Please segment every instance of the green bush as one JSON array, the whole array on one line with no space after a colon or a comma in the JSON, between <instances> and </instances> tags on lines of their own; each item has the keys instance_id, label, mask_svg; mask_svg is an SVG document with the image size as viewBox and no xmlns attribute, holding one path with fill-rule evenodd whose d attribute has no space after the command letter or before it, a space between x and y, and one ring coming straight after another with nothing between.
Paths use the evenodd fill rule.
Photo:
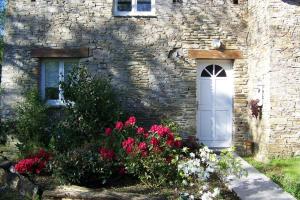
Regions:
<instances>
[{"instance_id":1,"label":"green bush","mask_svg":"<svg viewBox=\"0 0 300 200\"><path fill-rule=\"evenodd\" d=\"M10 119L1 121L0 139L0 144L6 144L8 134L9 135L11 135L15 133L15 124L14 120Z\"/></svg>"},{"instance_id":2,"label":"green bush","mask_svg":"<svg viewBox=\"0 0 300 200\"><path fill-rule=\"evenodd\" d=\"M114 167L114 163L102 160L97 152L97 147L90 145L92 146L87 145L87 146L75 149L71 151L64 153L60 153L55 155L53 160L50 163L50 169L53 173L53 176L57 178L60 183L65 184L76 184L80 185L93 186L93 184L105 183L112 174Z\"/></svg>"},{"instance_id":3,"label":"green bush","mask_svg":"<svg viewBox=\"0 0 300 200\"><path fill-rule=\"evenodd\" d=\"M182 140L177 134L172 132L170 128L162 125L154 125L148 130L142 127L137 126L135 116L130 116L126 122L117 121L114 128L106 128L102 141L100 144L100 155L103 159L114 160L125 166L128 174L132 175L141 180L145 184L152 187L156 187L173 184L175 183L178 176L174 171L176 171L178 158L182 150Z\"/></svg>"},{"instance_id":4,"label":"green bush","mask_svg":"<svg viewBox=\"0 0 300 200\"><path fill-rule=\"evenodd\" d=\"M104 127L110 126L115 121L118 119L121 113L119 104L116 93L112 89L109 81L105 79L94 77L90 75L85 67L76 67L69 75L65 82L61 84L64 91L64 97L67 105L65 109L64 118L58 125L53 138L53 144L56 148L56 150L65 151L76 148L85 143L92 143L97 141L100 132L104 130Z\"/></svg>"},{"instance_id":5,"label":"green bush","mask_svg":"<svg viewBox=\"0 0 300 200\"><path fill-rule=\"evenodd\" d=\"M25 101L21 102L17 107L16 111L15 126L15 134L20 143L18 147L20 151L24 156L29 155L35 150L41 147L47 148L50 140L50 136L51 130L49 123L49 119L47 114L48 108L41 100L37 88L26 93L25 97Z\"/></svg>"}]
</instances>

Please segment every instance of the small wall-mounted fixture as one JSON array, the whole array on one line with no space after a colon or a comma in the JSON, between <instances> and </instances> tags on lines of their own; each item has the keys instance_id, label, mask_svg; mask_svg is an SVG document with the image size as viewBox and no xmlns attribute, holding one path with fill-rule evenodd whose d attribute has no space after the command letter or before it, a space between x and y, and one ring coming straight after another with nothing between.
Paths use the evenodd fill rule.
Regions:
<instances>
[{"instance_id":1,"label":"small wall-mounted fixture","mask_svg":"<svg viewBox=\"0 0 300 200\"><path fill-rule=\"evenodd\" d=\"M220 49L222 47L222 43L220 39L213 39L211 43L212 48L215 49Z\"/></svg>"},{"instance_id":2,"label":"small wall-mounted fixture","mask_svg":"<svg viewBox=\"0 0 300 200\"><path fill-rule=\"evenodd\" d=\"M264 97L263 90L263 86L264 85L260 84L255 88L254 87L255 92L254 95L254 99L258 100L258 106L262 106L263 104Z\"/></svg>"},{"instance_id":3,"label":"small wall-mounted fixture","mask_svg":"<svg viewBox=\"0 0 300 200\"><path fill-rule=\"evenodd\" d=\"M233 0L233 4L239 4L239 1L237 0Z\"/></svg>"}]
</instances>

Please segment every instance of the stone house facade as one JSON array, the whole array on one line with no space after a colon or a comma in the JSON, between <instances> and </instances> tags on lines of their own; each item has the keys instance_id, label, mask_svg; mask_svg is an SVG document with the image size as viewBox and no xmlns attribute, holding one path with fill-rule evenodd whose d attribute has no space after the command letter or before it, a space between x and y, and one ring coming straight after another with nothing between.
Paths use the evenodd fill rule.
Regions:
<instances>
[{"instance_id":1,"label":"stone house facade","mask_svg":"<svg viewBox=\"0 0 300 200\"><path fill-rule=\"evenodd\" d=\"M76 0L68 1L52 0L9 0L5 32L5 55L2 70L1 84L4 90L2 98L2 117L5 118L13 115L13 106L22 99L24 88L39 87L43 97L52 105L60 105L57 83L61 78L59 74L67 71L72 64L79 63L87 66L93 74L110 78L114 86L119 91L122 102L125 108L142 120L168 117L180 124L184 131L190 134L196 134L200 141L212 147L221 147L236 146L239 151L243 151L244 141L250 138L255 142L255 148L259 158L300 154L300 40L300 4L295 0L141 0ZM261 116L257 119L253 118L249 110L249 101L253 99L259 99L262 106Z\"/></svg>"}]
</instances>

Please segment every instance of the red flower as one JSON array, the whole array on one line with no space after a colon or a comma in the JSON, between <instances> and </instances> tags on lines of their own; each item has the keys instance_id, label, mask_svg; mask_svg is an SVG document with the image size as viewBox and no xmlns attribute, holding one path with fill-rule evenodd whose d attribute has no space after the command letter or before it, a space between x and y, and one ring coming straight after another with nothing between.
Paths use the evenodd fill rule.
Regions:
<instances>
[{"instance_id":1,"label":"red flower","mask_svg":"<svg viewBox=\"0 0 300 200\"><path fill-rule=\"evenodd\" d=\"M172 133L168 133L167 138L166 144L171 147L174 145L174 134Z\"/></svg>"},{"instance_id":2,"label":"red flower","mask_svg":"<svg viewBox=\"0 0 300 200\"><path fill-rule=\"evenodd\" d=\"M149 137L149 133L145 133L143 134L144 138L148 138Z\"/></svg>"},{"instance_id":3,"label":"red flower","mask_svg":"<svg viewBox=\"0 0 300 200\"><path fill-rule=\"evenodd\" d=\"M155 147L157 147L159 144L159 142L157 138L153 137L152 136L150 143Z\"/></svg>"},{"instance_id":4,"label":"red flower","mask_svg":"<svg viewBox=\"0 0 300 200\"><path fill-rule=\"evenodd\" d=\"M147 144L144 142L140 142L142 143L139 143L138 147L140 151L144 151L147 150Z\"/></svg>"},{"instance_id":5,"label":"red flower","mask_svg":"<svg viewBox=\"0 0 300 200\"><path fill-rule=\"evenodd\" d=\"M174 144L174 140L169 140L169 138L166 142L166 144L170 147L172 147Z\"/></svg>"},{"instance_id":6,"label":"red flower","mask_svg":"<svg viewBox=\"0 0 300 200\"><path fill-rule=\"evenodd\" d=\"M155 146L154 145L153 151L156 153L161 153L163 150L161 147Z\"/></svg>"},{"instance_id":7,"label":"red flower","mask_svg":"<svg viewBox=\"0 0 300 200\"><path fill-rule=\"evenodd\" d=\"M130 126L134 126L136 122L136 118L133 116L129 117L129 118L125 123L126 128L127 127Z\"/></svg>"},{"instance_id":8,"label":"red flower","mask_svg":"<svg viewBox=\"0 0 300 200\"><path fill-rule=\"evenodd\" d=\"M123 149L125 150L127 154L130 154L132 152L135 141L133 138L129 137L128 139L123 141L122 144Z\"/></svg>"},{"instance_id":9,"label":"red flower","mask_svg":"<svg viewBox=\"0 0 300 200\"><path fill-rule=\"evenodd\" d=\"M168 140L174 140L174 134L170 132L170 134L169 132L167 136Z\"/></svg>"},{"instance_id":10,"label":"red flower","mask_svg":"<svg viewBox=\"0 0 300 200\"><path fill-rule=\"evenodd\" d=\"M105 149L107 148L101 147L103 148L99 148L99 152L101 156L103 159L112 160L115 158L115 154L113 150Z\"/></svg>"},{"instance_id":11,"label":"red flower","mask_svg":"<svg viewBox=\"0 0 300 200\"><path fill-rule=\"evenodd\" d=\"M119 175L124 176L126 173L127 172L124 166L120 167L118 171Z\"/></svg>"},{"instance_id":12,"label":"red flower","mask_svg":"<svg viewBox=\"0 0 300 200\"><path fill-rule=\"evenodd\" d=\"M112 133L112 129L110 128L105 128L105 134L106 136L110 136Z\"/></svg>"},{"instance_id":13,"label":"red flower","mask_svg":"<svg viewBox=\"0 0 300 200\"><path fill-rule=\"evenodd\" d=\"M169 132L170 134L170 129L167 127L165 127L161 125L154 125L150 128L150 132L158 134L160 137L165 137Z\"/></svg>"},{"instance_id":14,"label":"red flower","mask_svg":"<svg viewBox=\"0 0 300 200\"><path fill-rule=\"evenodd\" d=\"M50 155L50 154L43 149L40 149L38 153L34 156L32 157L38 157L36 158L42 159L46 161L49 161L51 156Z\"/></svg>"},{"instance_id":15,"label":"red flower","mask_svg":"<svg viewBox=\"0 0 300 200\"><path fill-rule=\"evenodd\" d=\"M45 168L47 163L50 159L50 154L43 149L40 149L38 153L32 156L25 159L21 160L15 165L15 169L18 173L23 174L27 173L38 174Z\"/></svg>"},{"instance_id":16,"label":"red flower","mask_svg":"<svg viewBox=\"0 0 300 200\"><path fill-rule=\"evenodd\" d=\"M41 161L39 158L35 157L36 158L32 158L24 159L20 161L15 165L15 169L18 173L23 174L28 173L32 173L39 174L46 166L46 161Z\"/></svg>"},{"instance_id":17,"label":"red flower","mask_svg":"<svg viewBox=\"0 0 300 200\"><path fill-rule=\"evenodd\" d=\"M140 135L145 133L145 129L142 127L138 127L137 130L137 134L139 134Z\"/></svg>"},{"instance_id":18,"label":"red flower","mask_svg":"<svg viewBox=\"0 0 300 200\"><path fill-rule=\"evenodd\" d=\"M141 153L142 157L147 157L148 155L148 151L142 151Z\"/></svg>"},{"instance_id":19,"label":"red flower","mask_svg":"<svg viewBox=\"0 0 300 200\"><path fill-rule=\"evenodd\" d=\"M181 148L182 146L182 141L180 140L175 140L174 142L174 146L177 148Z\"/></svg>"},{"instance_id":20,"label":"red flower","mask_svg":"<svg viewBox=\"0 0 300 200\"><path fill-rule=\"evenodd\" d=\"M166 158L166 162L168 163L172 163L171 162L173 158L172 156L167 156Z\"/></svg>"},{"instance_id":21,"label":"red flower","mask_svg":"<svg viewBox=\"0 0 300 200\"><path fill-rule=\"evenodd\" d=\"M157 133L158 129L159 131L159 126L155 124L156 125L152 125L149 131L153 133Z\"/></svg>"},{"instance_id":22,"label":"red flower","mask_svg":"<svg viewBox=\"0 0 300 200\"><path fill-rule=\"evenodd\" d=\"M123 126L124 126L123 123L124 122L119 121L117 123L116 121L115 129L120 130L118 131L122 130Z\"/></svg>"}]
</instances>

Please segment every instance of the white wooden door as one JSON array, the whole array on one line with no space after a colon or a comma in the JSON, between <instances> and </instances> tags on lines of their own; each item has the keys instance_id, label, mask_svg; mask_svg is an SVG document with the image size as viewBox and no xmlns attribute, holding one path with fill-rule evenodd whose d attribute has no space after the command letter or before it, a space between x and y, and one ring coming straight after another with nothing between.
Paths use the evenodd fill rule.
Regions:
<instances>
[{"instance_id":1,"label":"white wooden door","mask_svg":"<svg viewBox=\"0 0 300 200\"><path fill-rule=\"evenodd\" d=\"M197 136L200 142L210 147L230 147L232 142L232 102L233 94L232 71L232 62L228 60L220 60L216 61L210 60L212 61L201 61L197 71Z\"/></svg>"}]
</instances>

